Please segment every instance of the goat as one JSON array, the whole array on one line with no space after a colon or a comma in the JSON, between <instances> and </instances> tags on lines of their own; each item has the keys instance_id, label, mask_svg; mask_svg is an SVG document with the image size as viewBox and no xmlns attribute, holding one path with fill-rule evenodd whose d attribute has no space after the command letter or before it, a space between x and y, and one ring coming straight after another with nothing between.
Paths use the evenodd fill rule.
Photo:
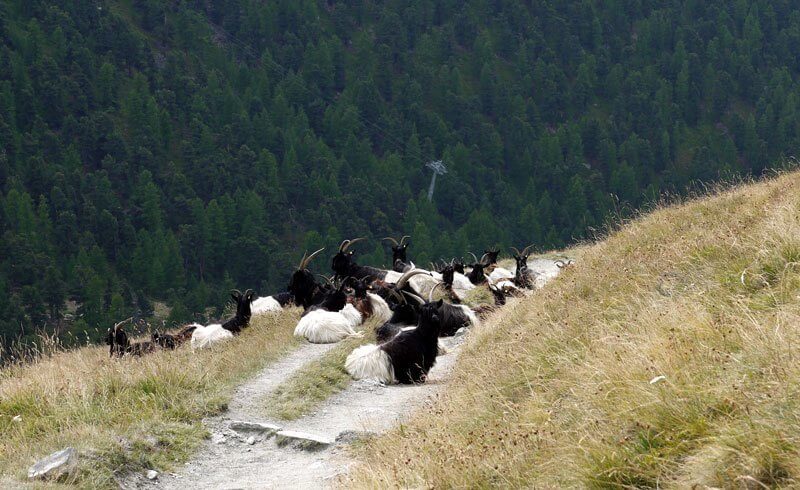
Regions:
<instances>
[{"instance_id":1,"label":"goat","mask_svg":"<svg viewBox=\"0 0 800 490\"><path fill-rule=\"evenodd\" d=\"M339 311L315 310L300 319L294 331L294 335L305 337L310 343L335 343L347 337L357 335L354 328L362 323L362 317L359 311L351 304L347 304Z\"/></svg>"},{"instance_id":2,"label":"goat","mask_svg":"<svg viewBox=\"0 0 800 490\"><path fill-rule=\"evenodd\" d=\"M407 249L410 243L405 243L405 240L411 236L404 235L399 242L395 239L391 237L386 237L382 239L385 241L390 241L393 243L392 247L392 260L393 270L396 272L405 272L407 268L415 268L414 264L409 262L407 258Z\"/></svg>"},{"instance_id":3,"label":"goat","mask_svg":"<svg viewBox=\"0 0 800 490\"><path fill-rule=\"evenodd\" d=\"M364 237L351 240L344 240L340 245L339 250L336 255L332 258L331 267L335 274L334 277L338 279L343 279L348 277L352 277L356 279L364 279L370 276L374 280L383 280L386 276L388 271L368 266L361 266L355 263L353 250L347 251L351 246L359 241L364 240Z\"/></svg>"},{"instance_id":4,"label":"goat","mask_svg":"<svg viewBox=\"0 0 800 490\"><path fill-rule=\"evenodd\" d=\"M151 341L163 349L173 350L191 339L192 334L196 327L194 325L190 325L183 328L174 334L155 332L151 336Z\"/></svg>"},{"instance_id":5,"label":"goat","mask_svg":"<svg viewBox=\"0 0 800 490\"><path fill-rule=\"evenodd\" d=\"M468 307L464 305L440 302L438 313L441 323L440 336L445 337L454 335L460 328L474 326L479 324L479 320L473 311ZM428 304L433 302L434 289L429 293ZM440 282L436 287L444 285Z\"/></svg>"},{"instance_id":6,"label":"goat","mask_svg":"<svg viewBox=\"0 0 800 490\"><path fill-rule=\"evenodd\" d=\"M237 290L232 290L231 297L237 305L236 313L234 317L222 324L212 324L207 326L203 326L195 323L187 327L194 327L190 343L193 350L209 347L216 343L230 339L235 335L248 326L251 316L251 304L253 300L254 292L249 289L243 294Z\"/></svg>"},{"instance_id":7,"label":"goat","mask_svg":"<svg viewBox=\"0 0 800 490\"><path fill-rule=\"evenodd\" d=\"M471 251L470 253L476 261L471 265L472 269L466 276L473 285L477 285L482 284L486 282L486 277L484 272L485 264L478 260L476 256Z\"/></svg>"},{"instance_id":8,"label":"goat","mask_svg":"<svg viewBox=\"0 0 800 490\"><path fill-rule=\"evenodd\" d=\"M110 347L110 357L121 357L127 354L135 356L141 356L155 351L156 345L152 342L139 342L131 344L127 334L122 327L123 324L133 319L130 318L118 323L108 330L106 337L106 342Z\"/></svg>"},{"instance_id":9,"label":"goat","mask_svg":"<svg viewBox=\"0 0 800 490\"><path fill-rule=\"evenodd\" d=\"M419 319L418 308L407 301L404 294L392 290L392 294L397 296L398 302L393 311L391 317L375 330L377 343L383 343L393 338L402 331L410 327L414 329Z\"/></svg>"},{"instance_id":10,"label":"goat","mask_svg":"<svg viewBox=\"0 0 800 490\"><path fill-rule=\"evenodd\" d=\"M310 343L335 343L349 336L356 335L354 328L362 323L364 316L351 304L347 303L347 295L342 291L347 281L343 281L341 285L329 294L318 304L313 306L304 312L294 331L294 335L305 337Z\"/></svg>"},{"instance_id":11,"label":"goat","mask_svg":"<svg viewBox=\"0 0 800 490\"><path fill-rule=\"evenodd\" d=\"M350 278L352 286L352 295L348 297L348 302L352 303L361 314L364 320L368 319L374 316L382 321L386 321L391 317L392 313L386 301L378 295L370 292L371 286L365 282L367 281Z\"/></svg>"},{"instance_id":12,"label":"goat","mask_svg":"<svg viewBox=\"0 0 800 490\"><path fill-rule=\"evenodd\" d=\"M388 384L396 382L405 384L424 383L430 370L435 365L438 352L438 339L441 326L437 311L443 301L422 305L417 327L407 331L403 331L383 344L371 344L359 347L352 351L345 361L345 369L355 379L373 379Z\"/></svg>"},{"instance_id":13,"label":"goat","mask_svg":"<svg viewBox=\"0 0 800 490\"><path fill-rule=\"evenodd\" d=\"M555 265L560 269L562 269L566 268L570 266L574 263L572 259L569 259L563 260L560 259L555 261Z\"/></svg>"},{"instance_id":14,"label":"goat","mask_svg":"<svg viewBox=\"0 0 800 490\"><path fill-rule=\"evenodd\" d=\"M536 273L535 273L529 269L527 263L529 255L529 250L532 245L530 245L521 252L512 246L512 250L515 252L514 257L516 264L516 269L513 281L514 285L522 289L533 289L535 286Z\"/></svg>"},{"instance_id":15,"label":"goat","mask_svg":"<svg viewBox=\"0 0 800 490\"><path fill-rule=\"evenodd\" d=\"M255 316L270 312L280 311L294 302L294 296L289 290L269 296L256 298L251 305L252 315Z\"/></svg>"},{"instance_id":16,"label":"goat","mask_svg":"<svg viewBox=\"0 0 800 490\"><path fill-rule=\"evenodd\" d=\"M293 296L293 300L296 305L308 309L313 303L315 296L320 293L320 286L316 281L313 274L307 269L310 261L325 249L321 248L310 255L304 254L297 268L293 274L287 287L287 291Z\"/></svg>"}]
</instances>

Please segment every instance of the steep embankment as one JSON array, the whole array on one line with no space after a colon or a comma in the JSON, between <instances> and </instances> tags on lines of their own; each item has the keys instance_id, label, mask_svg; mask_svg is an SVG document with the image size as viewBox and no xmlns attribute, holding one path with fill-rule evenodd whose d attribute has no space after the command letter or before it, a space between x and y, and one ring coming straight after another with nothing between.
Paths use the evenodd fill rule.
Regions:
<instances>
[{"instance_id":1,"label":"steep embankment","mask_svg":"<svg viewBox=\"0 0 800 490\"><path fill-rule=\"evenodd\" d=\"M467 341L446 394L408 424L364 446L362 464L350 474L349 486L457 487L494 486L574 487L739 486L751 488L797 484L800 477L800 396L800 267L800 173L794 172L763 183L743 186L683 205L661 209L631 223L602 242L579 251L581 257L574 267L537 295L512 305L495 324L489 323Z\"/></svg>"}]
</instances>

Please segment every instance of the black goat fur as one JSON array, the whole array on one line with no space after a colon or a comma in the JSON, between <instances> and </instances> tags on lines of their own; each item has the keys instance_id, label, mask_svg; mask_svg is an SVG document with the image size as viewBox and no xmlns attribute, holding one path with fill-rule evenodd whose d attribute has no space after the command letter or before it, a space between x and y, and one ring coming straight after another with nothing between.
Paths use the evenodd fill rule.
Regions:
<instances>
[{"instance_id":1,"label":"black goat fur","mask_svg":"<svg viewBox=\"0 0 800 490\"><path fill-rule=\"evenodd\" d=\"M235 335L241 332L241 330L249 326L249 322L251 317L251 304L254 298L255 293L249 289L243 294L235 290L231 295L231 297L237 305L236 313L234 317L222 324L222 328L231 332Z\"/></svg>"},{"instance_id":2,"label":"black goat fur","mask_svg":"<svg viewBox=\"0 0 800 490\"><path fill-rule=\"evenodd\" d=\"M470 281L473 285L478 285L482 284L486 282L486 277L484 271L485 264L479 262L472 265L472 269L466 276Z\"/></svg>"},{"instance_id":3,"label":"black goat fur","mask_svg":"<svg viewBox=\"0 0 800 490\"><path fill-rule=\"evenodd\" d=\"M392 316L387 322L376 328L376 342L383 343L388 341L395 337L403 328L416 325L419 320L419 313L417 307L410 303L400 303L394 307Z\"/></svg>"},{"instance_id":4,"label":"black goat fur","mask_svg":"<svg viewBox=\"0 0 800 490\"><path fill-rule=\"evenodd\" d=\"M352 251L338 252L333 258L331 264L331 268L335 274L335 278L342 279L349 277L357 279L364 279L371 276L375 280L384 280L388 271L368 266L361 266L355 263L354 255L354 251Z\"/></svg>"},{"instance_id":5,"label":"black goat fur","mask_svg":"<svg viewBox=\"0 0 800 490\"><path fill-rule=\"evenodd\" d=\"M320 293L320 286L317 282L313 274L307 269L303 269L294 271L286 290L292 295L295 304L307 310L313 303L314 297Z\"/></svg>"},{"instance_id":6,"label":"black goat fur","mask_svg":"<svg viewBox=\"0 0 800 490\"><path fill-rule=\"evenodd\" d=\"M426 381L428 372L435 365L438 352L438 340L440 328L440 322L437 312L442 300L421 306L417 328L400 333L379 347L389 356L393 367L395 377L399 383L407 384L422 383Z\"/></svg>"},{"instance_id":7,"label":"black goat fur","mask_svg":"<svg viewBox=\"0 0 800 490\"><path fill-rule=\"evenodd\" d=\"M453 336L460 328L470 326L470 319L463 310L463 309L458 306L442 302L438 310L438 315L440 319L441 328L440 331L440 336L445 337Z\"/></svg>"},{"instance_id":8,"label":"black goat fur","mask_svg":"<svg viewBox=\"0 0 800 490\"><path fill-rule=\"evenodd\" d=\"M529 289L533 289L535 280L535 274L528 267L527 263L529 255L527 254L519 255L515 254L514 258L516 262L516 268L515 275L513 282L518 288Z\"/></svg>"},{"instance_id":9,"label":"black goat fur","mask_svg":"<svg viewBox=\"0 0 800 490\"><path fill-rule=\"evenodd\" d=\"M294 295L288 291L278 293L272 296L279 304L282 307L286 307L294 302Z\"/></svg>"}]
</instances>

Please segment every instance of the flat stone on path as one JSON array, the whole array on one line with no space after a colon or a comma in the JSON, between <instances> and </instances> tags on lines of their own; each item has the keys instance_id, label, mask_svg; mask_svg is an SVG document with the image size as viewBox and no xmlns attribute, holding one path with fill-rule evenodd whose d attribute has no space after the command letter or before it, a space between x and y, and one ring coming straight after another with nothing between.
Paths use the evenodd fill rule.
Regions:
<instances>
[{"instance_id":1,"label":"flat stone on path","mask_svg":"<svg viewBox=\"0 0 800 490\"><path fill-rule=\"evenodd\" d=\"M274 434L282 429L282 427L272 424L255 422L239 421L233 421L229 424L229 428L238 432L255 432L269 436Z\"/></svg>"},{"instance_id":2,"label":"flat stone on path","mask_svg":"<svg viewBox=\"0 0 800 490\"><path fill-rule=\"evenodd\" d=\"M313 451L326 448L331 445L334 441L318 435L298 431L282 430L276 433L276 442L279 447L290 446L294 448L309 451Z\"/></svg>"},{"instance_id":3,"label":"flat stone on path","mask_svg":"<svg viewBox=\"0 0 800 490\"><path fill-rule=\"evenodd\" d=\"M28 471L28 479L56 479L70 472L74 467L77 462L78 455L76 450L70 446L60 451L55 452L31 466Z\"/></svg>"}]
</instances>

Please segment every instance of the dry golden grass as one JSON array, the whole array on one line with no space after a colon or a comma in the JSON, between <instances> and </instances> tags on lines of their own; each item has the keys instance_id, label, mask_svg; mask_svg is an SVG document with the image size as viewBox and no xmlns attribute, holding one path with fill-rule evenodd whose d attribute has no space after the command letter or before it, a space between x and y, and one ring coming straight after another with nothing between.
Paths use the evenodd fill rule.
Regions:
<instances>
[{"instance_id":1,"label":"dry golden grass","mask_svg":"<svg viewBox=\"0 0 800 490\"><path fill-rule=\"evenodd\" d=\"M361 328L364 333L364 337L354 337L343 340L320 358L305 365L265 397L264 401L266 414L284 420L294 420L306 415L320 406L331 396L342 391L351 383L352 379L344 367L346 357L358 346L375 342L375 329L379 324L378 319L374 318L364 323Z\"/></svg>"},{"instance_id":2,"label":"dry golden grass","mask_svg":"<svg viewBox=\"0 0 800 490\"><path fill-rule=\"evenodd\" d=\"M107 346L88 347L54 354L29 365L11 367L0 371L0 481L22 481L29 465L52 452L71 445L82 452L79 472L67 482L90 488L115 487L114 475L151 468L167 468L186 458L207 435L200 420L224 409L236 384L298 345L292 335L300 310L291 310L274 315L255 318L248 329L234 339L211 349L193 353L187 344L175 351L162 351L140 358L109 359ZM13 421L14 416L21 416L21 421Z\"/></svg>"},{"instance_id":3,"label":"dry golden grass","mask_svg":"<svg viewBox=\"0 0 800 490\"><path fill-rule=\"evenodd\" d=\"M508 487L688 488L692 486L762 488L800 484L800 244L800 173L795 172L758 184L746 185L683 205L660 209L631 223L598 244L569 251L579 260L555 281L531 297L515 301L472 334L461 355L449 390L424 412L394 431L365 445L347 486L381 488L388 486L421 488Z\"/></svg>"}]
</instances>

